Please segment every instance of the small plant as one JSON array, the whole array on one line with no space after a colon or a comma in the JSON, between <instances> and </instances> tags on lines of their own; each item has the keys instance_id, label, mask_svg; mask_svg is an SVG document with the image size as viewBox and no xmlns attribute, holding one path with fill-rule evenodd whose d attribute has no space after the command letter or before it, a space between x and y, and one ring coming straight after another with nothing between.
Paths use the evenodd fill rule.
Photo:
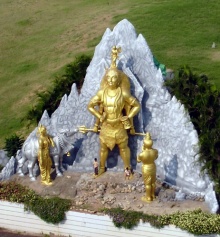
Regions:
<instances>
[{"instance_id":1,"label":"small plant","mask_svg":"<svg viewBox=\"0 0 220 237\"><path fill-rule=\"evenodd\" d=\"M24 203L24 206L25 210L29 210L40 217L43 220L49 223L51 223L55 224L60 222L64 219L65 215L65 212L69 210L71 206L71 202L70 200L62 199L57 197L49 198L44 198L35 193L34 191L15 182L2 182L4 183L0 183L0 199L2 200L6 200L11 202Z\"/></svg>"},{"instance_id":2,"label":"small plant","mask_svg":"<svg viewBox=\"0 0 220 237\"><path fill-rule=\"evenodd\" d=\"M34 200L26 200L25 205L25 210L29 210L31 211L38 216L43 220L48 223L54 223L52 224L60 223L65 217L65 212L69 210L71 206L71 201L66 199L62 199L58 197L48 198L44 198L39 196Z\"/></svg>"},{"instance_id":3,"label":"small plant","mask_svg":"<svg viewBox=\"0 0 220 237\"><path fill-rule=\"evenodd\" d=\"M43 237L50 237L50 235L48 234L43 234Z\"/></svg>"},{"instance_id":4,"label":"small plant","mask_svg":"<svg viewBox=\"0 0 220 237\"><path fill-rule=\"evenodd\" d=\"M123 227L127 229L132 229L139 224L140 220L141 218L143 222L149 222L151 225L156 227L159 228L163 227L163 226L158 220L158 216L145 214L142 212L132 211L128 210L130 211L123 210L121 207L117 207L119 208L105 209L103 210L105 214L107 214L111 217L113 222L116 227L121 228Z\"/></svg>"},{"instance_id":5,"label":"small plant","mask_svg":"<svg viewBox=\"0 0 220 237\"><path fill-rule=\"evenodd\" d=\"M214 234L214 233L219 234L220 232L220 228L219 224L220 220L220 216L219 215L211 214L203 212L202 211L201 209L196 209L198 210L183 212L185 213L177 212L176 213L169 215L163 215L159 217L159 221L163 224L165 225L172 224L195 235Z\"/></svg>"},{"instance_id":6,"label":"small plant","mask_svg":"<svg viewBox=\"0 0 220 237\"><path fill-rule=\"evenodd\" d=\"M10 137L5 139L5 145L4 150L8 152L7 153L9 157L14 156L15 156L17 151L21 148L24 142L24 139L21 137L15 134Z\"/></svg>"},{"instance_id":7,"label":"small plant","mask_svg":"<svg viewBox=\"0 0 220 237\"><path fill-rule=\"evenodd\" d=\"M141 219L144 223L147 222L153 226L157 228L161 228L167 225L173 225L189 232L196 235L209 234L220 234L220 216L218 215L206 213L199 209L192 211L182 212L178 212L171 214L161 215L161 216L145 214L141 212L123 210L122 208L115 208L111 209L104 209L103 212L111 217L113 222L116 227L121 228L132 229L138 225Z\"/></svg>"},{"instance_id":8,"label":"small plant","mask_svg":"<svg viewBox=\"0 0 220 237\"><path fill-rule=\"evenodd\" d=\"M0 199L2 200L6 200L12 202L23 203L27 200L34 200L36 197L37 196L33 190L28 189L28 188L16 183L17 182L7 182L3 183L0 183Z\"/></svg>"}]
</instances>

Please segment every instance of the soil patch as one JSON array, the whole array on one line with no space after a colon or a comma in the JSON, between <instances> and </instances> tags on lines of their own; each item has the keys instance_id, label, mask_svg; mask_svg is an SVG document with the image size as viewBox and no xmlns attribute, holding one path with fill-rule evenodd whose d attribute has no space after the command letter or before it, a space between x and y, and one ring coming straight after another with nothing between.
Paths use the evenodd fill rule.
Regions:
<instances>
[{"instance_id":1,"label":"soil patch","mask_svg":"<svg viewBox=\"0 0 220 237\"><path fill-rule=\"evenodd\" d=\"M175 199L177 190L176 189L164 186L159 180L156 184L156 200L150 203L148 203L141 201L141 197L145 195L145 189L141 174L135 172L131 180L124 180L124 173L108 172L97 178L94 178L92 173L67 172L67 170L62 177L55 177L55 172L52 173L53 184L49 186L42 185L40 180L40 176L38 176L36 181L30 181L28 176L21 177L16 174L11 179L34 190L40 195L49 197L56 196L63 198L71 199L73 202L72 210L94 213L105 207L107 208L120 207L127 210L132 210L141 211L145 213L158 215L169 214L179 211L184 212L188 210L201 209L206 212L209 212L209 209L203 198L199 197L195 198L186 195L185 199L180 201ZM189 200L190 197L195 200Z\"/></svg>"}]
</instances>

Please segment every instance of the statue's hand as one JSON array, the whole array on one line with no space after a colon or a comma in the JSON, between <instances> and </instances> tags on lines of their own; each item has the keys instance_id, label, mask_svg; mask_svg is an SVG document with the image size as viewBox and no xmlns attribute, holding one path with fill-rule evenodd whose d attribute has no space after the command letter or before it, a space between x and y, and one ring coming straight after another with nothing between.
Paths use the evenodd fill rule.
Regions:
<instances>
[{"instance_id":1,"label":"statue's hand","mask_svg":"<svg viewBox=\"0 0 220 237\"><path fill-rule=\"evenodd\" d=\"M130 129L130 133L131 135L135 135L135 131L134 127L131 127Z\"/></svg>"},{"instance_id":2,"label":"statue's hand","mask_svg":"<svg viewBox=\"0 0 220 237\"><path fill-rule=\"evenodd\" d=\"M97 133L98 131L98 126L95 124L93 128L93 132Z\"/></svg>"}]
</instances>

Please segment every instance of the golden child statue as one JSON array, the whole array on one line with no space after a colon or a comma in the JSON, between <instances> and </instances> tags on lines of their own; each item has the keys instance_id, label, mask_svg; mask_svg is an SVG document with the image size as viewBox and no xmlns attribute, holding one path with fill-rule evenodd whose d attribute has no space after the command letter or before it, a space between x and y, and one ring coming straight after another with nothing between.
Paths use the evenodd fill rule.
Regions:
<instances>
[{"instance_id":1,"label":"golden child statue","mask_svg":"<svg viewBox=\"0 0 220 237\"><path fill-rule=\"evenodd\" d=\"M50 156L50 150L49 152L50 146L53 146L54 148L54 142L52 138L47 134L46 127L42 125L40 125L38 129L39 138L38 139L39 144L38 157L39 164L40 168L41 182L46 185L51 185L52 183L50 178L50 174L52 162Z\"/></svg>"},{"instance_id":2,"label":"golden child statue","mask_svg":"<svg viewBox=\"0 0 220 237\"><path fill-rule=\"evenodd\" d=\"M118 145L120 153L121 158L123 159L124 167L125 168L131 169L130 160L130 150L128 146L128 138L127 129L130 129L130 133L134 135L135 131L133 125L133 117L138 113L140 109L140 105L138 101L130 93L130 83L128 78L122 71L118 70L115 63L120 50L114 46L113 50L111 67L107 69L105 74L102 80L99 91L96 94L90 101L88 105L88 110L97 118L96 123L92 131L94 132L98 132L100 126L100 160L99 171L98 176L105 172L105 165L108 155L109 149L113 149L115 145Z\"/></svg>"},{"instance_id":3,"label":"golden child statue","mask_svg":"<svg viewBox=\"0 0 220 237\"><path fill-rule=\"evenodd\" d=\"M142 201L150 202L154 200L155 200L155 194L156 170L156 166L154 161L156 160L158 156L158 152L157 150L152 148L153 142L149 133L146 133L143 146L142 151L138 156L137 158L137 162L142 162L142 173L145 186L146 190L146 196L142 197Z\"/></svg>"}]
</instances>

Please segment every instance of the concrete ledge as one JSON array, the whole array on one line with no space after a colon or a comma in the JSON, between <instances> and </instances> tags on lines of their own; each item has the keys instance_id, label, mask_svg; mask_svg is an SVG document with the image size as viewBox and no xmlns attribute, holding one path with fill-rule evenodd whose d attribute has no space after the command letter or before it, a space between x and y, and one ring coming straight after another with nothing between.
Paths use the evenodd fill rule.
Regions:
<instances>
[{"instance_id":1,"label":"concrete ledge","mask_svg":"<svg viewBox=\"0 0 220 237\"><path fill-rule=\"evenodd\" d=\"M185 231L180 230L179 228L175 228L175 226L168 226L160 230L155 228L151 226L147 223L141 223L135 228L133 230L121 229L116 228L113 223L109 216L102 216L91 214L69 211L66 214L66 219L60 223L56 225L52 224L48 224L32 213L24 211L24 207L23 204L12 203L5 201L0 201L0 227L5 228L16 231L23 232L35 233L40 234L40 233L47 234L53 233L53 234L71 237L97 237L101 236L114 237L131 237L136 235L140 237L181 237L186 237L195 236ZM209 237L216 237L220 235L203 235Z\"/></svg>"}]
</instances>

